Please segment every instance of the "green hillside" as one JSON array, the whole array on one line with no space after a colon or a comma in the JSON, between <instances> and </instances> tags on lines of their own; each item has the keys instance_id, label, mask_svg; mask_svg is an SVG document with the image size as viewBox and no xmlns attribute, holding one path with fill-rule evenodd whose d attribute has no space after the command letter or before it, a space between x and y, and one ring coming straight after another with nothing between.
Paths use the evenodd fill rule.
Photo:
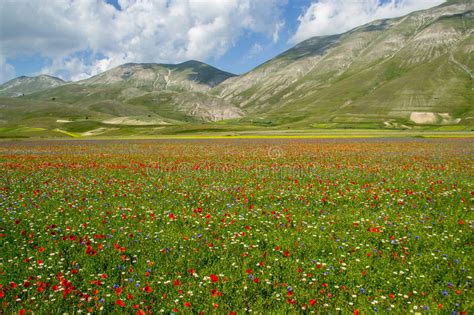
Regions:
<instances>
[{"instance_id":1,"label":"green hillside","mask_svg":"<svg viewBox=\"0 0 474 315\"><path fill-rule=\"evenodd\" d=\"M243 76L226 81L215 89L219 96L246 110L247 119L264 120L274 125L287 125L291 127L307 127L325 123L360 126L408 128L413 125L472 125L473 107L472 73L473 65L472 55L473 45L473 4L467 1L454 1L432 9L413 13L401 18L376 21L339 35L311 38Z\"/></svg>"}]
</instances>

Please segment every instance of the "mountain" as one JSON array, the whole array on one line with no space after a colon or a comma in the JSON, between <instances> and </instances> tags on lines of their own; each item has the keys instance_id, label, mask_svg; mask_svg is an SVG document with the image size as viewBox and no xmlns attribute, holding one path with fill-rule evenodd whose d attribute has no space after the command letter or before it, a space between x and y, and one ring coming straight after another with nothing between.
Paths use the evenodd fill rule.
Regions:
<instances>
[{"instance_id":1,"label":"mountain","mask_svg":"<svg viewBox=\"0 0 474 315\"><path fill-rule=\"evenodd\" d=\"M80 129L99 126L111 127L122 126L164 126L239 118L245 115L241 109L219 98L208 93L214 86L235 75L197 61L188 61L177 65L165 64L142 64L132 63L122 65L82 81L73 82L13 99L0 98L0 122L9 125L20 124L44 128L57 127L71 127L81 125Z\"/></svg>"},{"instance_id":2,"label":"mountain","mask_svg":"<svg viewBox=\"0 0 474 315\"><path fill-rule=\"evenodd\" d=\"M179 64L157 64L149 63L141 64L133 63L125 64L103 73L82 81L78 84L89 86L97 86L101 85L121 87L130 87L139 88L146 91L161 90L186 90L205 91L217 85L227 79L236 75L218 69L204 63L192 60Z\"/></svg>"},{"instance_id":3,"label":"mountain","mask_svg":"<svg viewBox=\"0 0 474 315\"><path fill-rule=\"evenodd\" d=\"M439 6L397 18L374 21L342 34L310 38L243 75L236 76L197 61L190 61L175 65L167 64L125 64L85 80L65 84L16 98L0 97L0 126L28 126L60 131L69 135L113 135L191 132L204 129L210 131L224 130L354 128L397 129L471 129L474 122L473 74L474 28L474 4L467 0L451 0ZM24 88L22 94L32 93Z\"/></svg>"},{"instance_id":4,"label":"mountain","mask_svg":"<svg viewBox=\"0 0 474 315\"><path fill-rule=\"evenodd\" d=\"M291 49L242 76L224 81L213 93L246 111L247 119L266 121L271 124L308 127L312 125L328 124L370 124L392 127L408 124L453 124L457 123L472 124L474 115L472 80L474 62L473 13L474 4L470 1L450 1L442 5L428 10L416 12L399 18L374 21L343 34L310 38Z\"/></svg>"},{"instance_id":5,"label":"mountain","mask_svg":"<svg viewBox=\"0 0 474 315\"><path fill-rule=\"evenodd\" d=\"M13 97L30 94L32 93L49 89L66 84L66 82L59 78L47 75L41 75L33 77L22 76L11 80L1 85L0 86L0 96L6 96Z\"/></svg>"}]
</instances>

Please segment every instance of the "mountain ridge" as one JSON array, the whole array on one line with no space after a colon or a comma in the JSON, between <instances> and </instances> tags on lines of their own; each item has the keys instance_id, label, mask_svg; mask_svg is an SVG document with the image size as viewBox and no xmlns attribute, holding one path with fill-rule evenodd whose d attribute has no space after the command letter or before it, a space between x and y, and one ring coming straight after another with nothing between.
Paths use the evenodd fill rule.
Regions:
<instances>
[{"instance_id":1,"label":"mountain ridge","mask_svg":"<svg viewBox=\"0 0 474 315\"><path fill-rule=\"evenodd\" d=\"M41 91L59 86L67 83L67 82L59 78L45 74L41 74L37 76L20 76L6 82L0 86L0 96L10 96L14 97L29 94L36 92Z\"/></svg>"}]
</instances>

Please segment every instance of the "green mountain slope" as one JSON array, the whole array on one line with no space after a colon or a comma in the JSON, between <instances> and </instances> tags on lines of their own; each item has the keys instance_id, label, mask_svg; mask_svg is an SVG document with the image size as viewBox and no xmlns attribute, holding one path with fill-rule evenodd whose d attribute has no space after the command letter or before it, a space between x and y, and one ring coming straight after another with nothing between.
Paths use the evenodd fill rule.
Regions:
<instances>
[{"instance_id":1,"label":"green mountain slope","mask_svg":"<svg viewBox=\"0 0 474 315\"><path fill-rule=\"evenodd\" d=\"M214 86L233 75L196 61L190 61L177 65L149 64L125 64L88 79L38 93L28 96L29 99L60 102L88 109L98 113L116 117L121 117L140 116L157 116L159 120L166 119L186 121L212 121L229 118L236 118L241 117L243 112L239 109L214 96L205 93Z\"/></svg>"},{"instance_id":2,"label":"green mountain slope","mask_svg":"<svg viewBox=\"0 0 474 315\"><path fill-rule=\"evenodd\" d=\"M270 61L240 77L227 80L213 90L216 94L246 111L247 119L266 120L273 124L306 127L320 123L371 123L381 127L408 124L472 124L473 104L472 78L473 25L473 4L468 1L452 1L438 7L413 13L405 17L376 21L339 35L310 38Z\"/></svg>"},{"instance_id":3,"label":"green mountain slope","mask_svg":"<svg viewBox=\"0 0 474 315\"><path fill-rule=\"evenodd\" d=\"M0 86L0 96L15 97L49 89L66 84L66 82L58 78L46 75L40 75L35 77L28 77L24 76L13 79L1 85Z\"/></svg>"}]
</instances>

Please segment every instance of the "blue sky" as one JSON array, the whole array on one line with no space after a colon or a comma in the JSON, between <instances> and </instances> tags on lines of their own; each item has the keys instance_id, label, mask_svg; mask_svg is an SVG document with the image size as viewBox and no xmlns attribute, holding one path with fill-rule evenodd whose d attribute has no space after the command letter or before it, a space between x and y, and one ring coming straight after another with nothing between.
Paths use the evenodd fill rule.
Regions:
<instances>
[{"instance_id":1,"label":"blue sky","mask_svg":"<svg viewBox=\"0 0 474 315\"><path fill-rule=\"evenodd\" d=\"M243 73L310 37L340 33L376 19L400 16L416 10L424 9L440 4L445 0L163 0L48 0L48 6L44 6L44 1L6 0L0 2L0 83L21 75L35 75L43 73L58 76L68 80L78 80L86 78L127 62L177 63L192 59L203 61L221 69L238 74Z\"/></svg>"}]
</instances>

